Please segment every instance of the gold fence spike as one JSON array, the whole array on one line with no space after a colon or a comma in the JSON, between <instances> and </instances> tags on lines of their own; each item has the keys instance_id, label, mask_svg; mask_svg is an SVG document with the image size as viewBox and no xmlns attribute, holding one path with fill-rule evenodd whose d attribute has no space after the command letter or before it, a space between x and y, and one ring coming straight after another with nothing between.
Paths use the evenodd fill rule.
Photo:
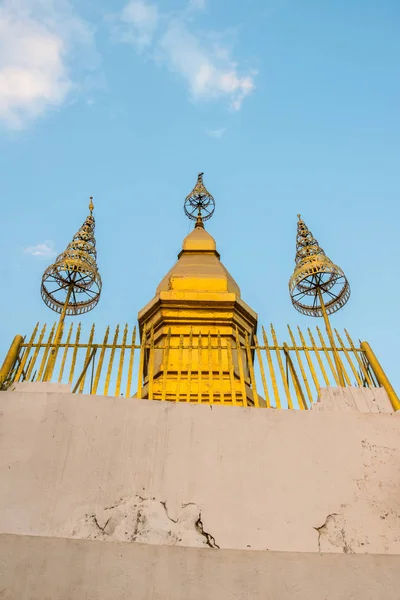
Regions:
<instances>
[{"instance_id":1,"label":"gold fence spike","mask_svg":"<svg viewBox=\"0 0 400 600\"><path fill-rule=\"evenodd\" d=\"M65 364L68 353L71 338L74 324L75 323L71 322L67 337L65 346L62 358L59 374L58 379L58 383L62 382L62 377L64 372Z\"/></svg>"},{"instance_id":2,"label":"gold fence spike","mask_svg":"<svg viewBox=\"0 0 400 600\"><path fill-rule=\"evenodd\" d=\"M69 384L71 384L74 376L74 372L76 363L76 360L80 338L81 330L81 323L79 323L78 326L77 330L76 335L73 352L71 364L69 378Z\"/></svg>"},{"instance_id":3,"label":"gold fence spike","mask_svg":"<svg viewBox=\"0 0 400 600\"><path fill-rule=\"evenodd\" d=\"M113 364L116 348L117 342L118 344L119 330L119 325L117 325L115 331L111 349L107 372L104 388L104 396L107 396L110 382Z\"/></svg>"},{"instance_id":4,"label":"gold fence spike","mask_svg":"<svg viewBox=\"0 0 400 600\"><path fill-rule=\"evenodd\" d=\"M42 345L42 343L46 329L46 325L44 325L39 335L38 341L34 345L35 350L34 351L33 355L30 360L29 365L26 372L26 379L28 382L30 378L33 370Z\"/></svg>"},{"instance_id":5,"label":"gold fence spike","mask_svg":"<svg viewBox=\"0 0 400 600\"><path fill-rule=\"evenodd\" d=\"M201 333L199 333L198 338L198 392L198 400L197 398L198 404L202 402L202 392L201 388L202 380L202 338Z\"/></svg>"},{"instance_id":6,"label":"gold fence spike","mask_svg":"<svg viewBox=\"0 0 400 600\"><path fill-rule=\"evenodd\" d=\"M171 338L171 328L169 328L167 334L166 342L164 351L163 356L163 372L162 389L162 393L161 400L164 401L166 400L167 372L168 374L169 357Z\"/></svg>"},{"instance_id":7,"label":"gold fence spike","mask_svg":"<svg viewBox=\"0 0 400 600\"><path fill-rule=\"evenodd\" d=\"M282 381L285 391L287 399L289 409L293 409L293 404L288 384L286 376L284 370L281 356L275 331L273 326L271 323L271 333L273 341L275 347L276 355L281 376Z\"/></svg>"},{"instance_id":8,"label":"gold fence spike","mask_svg":"<svg viewBox=\"0 0 400 600\"><path fill-rule=\"evenodd\" d=\"M130 352L129 357L129 362L127 378L127 382L125 395L128 399L129 398L131 394L132 374L134 362L134 358L136 339L136 325L133 330L132 337Z\"/></svg>"},{"instance_id":9,"label":"gold fence spike","mask_svg":"<svg viewBox=\"0 0 400 600\"><path fill-rule=\"evenodd\" d=\"M219 330L218 332L217 338L218 352L218 358L219 374L220 396L220 402L221 404L225 403L224 392L224 381L223 374L222 357L222 353L221 338Z\"/></svg>"},{"instance_id":10,"label":"gold fence spike","mask_svg":"<svg viewBox=\"0 0 400 600\"><path fill-rule=\"evenodd\" d=\"M240 386L243 406L247 406L248 405L247 401L247 397L245 383L244 371L242 354L240 345L240 341L238 329L236 326L236 333L235 331L236 341L236 347L238 363L239 371Z\"/></svg>"},{"instance_id":11,"label":"gold fence spike","mask_svg":"<svg viewBox=\"0 0 400 600\"><path fill-rule=\"evenodd\" d=\"M289 325L287 325L289 333L293 346L295 350L296 357L300 368L301 373L306 389L310 403L314 402L313 401L313 400L306 373L303 364L299 350L298 346L297 346L295 338Z\"/></svg>"},{"instance_id":12,"label":"gold fence spike","mask_svg":"<svg viewBox=\"0 0 400 600\"><path fill-rule=\"evenodd\" d=\"M235 384L234 370L233 361L232 348L231 341L228 337L226 341L227 345L228 363L228 364L230 384L232 396L232 403L233 405L237 405L236 393Z\"/></svg>"},{"instance_id":13,"label":"gold fence spike","mask_svg":"<svg viewBox=\"0 0 400 600\"><path fill-rule=\"evenodd\" d=\"M140 352L139 363L138 376L137 397L138 399L142 399L143 378L144 368L144 363L146 348L146 342L147 332L146 325L143 326L142 335Z\"/></svg>"},{"instance_id":14,"label":"gold fence spike","mask_svg":"<svg viewBox=\"0 0 400 600\"><path fill-rule=\"evenodd\" d=\"M276 408L279 409L281 408L281 402L276 380L274 368L267 335L263 326L262 328L263 338L264 342L267 359L273 389L275 401Z\"/></svg>"},{"instance_id":15,"label":"gold fence spike","mask_svg":"<svg viewBox=\"0 0 400 600\"><path fill-rule=\"evenodd\" d=\"M102 370L103 363L106 350L108 339L110 328L110 326L107 326L101 349L100 355L96 371L92 388L92 394L96 394L98 387L101 374Z\"/></svg>"},{"instance_id":16,"label":"gold fence spike","mask_svg":"<svg viewBox=\"0 0 400 600\"><path fill-rule=\"evenodd\" d=\"M263 363L259 344L258 339L256 335L254 335L255 345L258 360L263 388L265 397L266 405L267 408L271 408L269 393L266 381L265 372Z\"/></svg>"},{"instance_id":17,"label":"gold fence spike","mask_svg":"<svg viewBox=\"0 0 400 600\"><path fill-rule=\"evenodd\" d=\"M316 357L322 374L325 382L326 386L330 387L330 383L328 378L318 350L313 336L311 331L308 327L308 332L312 346L312 348Z\"/></svg>"},{"instance_id":18,"label":"gold fence spike","mask_svg":"<svg viewBox=\"0 0 400 600\"><path fill-rule=\"evenodd\" d=\"M212 344L211 335L209 331L208 338L208 360L209 382L209 404L213 404L214 400L213 387L213 378L212 357Z\"/></svg>"},{"instance_id":19,"label":"gold fence spike","mask_svg":"<svg viewBox=\"0 0 400 600\"><path fill-rule=\"evenodd\" d=\"M45 367L47 362L47 358L50 351L56 325L56 323L54 323L49 335L49 337L46 345L44 351L43 355L38 374L36 378L36 381L41 381L43 373Z\"/></svg>"},{"instance_id":20,"label":"gold fence spike","mask_svg":"<svg viewBox=\"0 0 400 600\"><path fill-rule=\"evenodd\" d=\"M289 367L290 372L292 376L294 388L296 393L297 398L299 407L302 410L306 410L308 409L302 388L294 365L292 359L290 355L289 349L286 343L283 343L283 348L286 358L287 364Z\"/></svg>"},{"instance_id":21,"label":"gold fence spike","mask_svg":"<svg viewBox=\"0 0 400 600\"><path fill-rule=\"evenodd\" d=\"M180 335L179 342L179 352L178 365L177 382L176 401L179 402L180 400L181 381L182 371L183 350L184 344L184 340L183 335Z\"/></svg>"},{"instance_id":22,"label":"gold fence spike","mask_svg":"<svg viewBox=\"0 0 400 600\"><path fill-rule=\"evenodd\" d=\"M249 340L247 332L245 334L245 344L248 366L249 366L251 389L252 387L254 407L259 407L259 400L257 390L256 380L254 371L253 360L250 347Z\"/></svg>"},{"instance_id":23,"label":"gold fence spike","mask_svg":"<svg viewBox=\"0 0 400 600\"><path fill-rule=\"evenodd\" d=\"M358 386L362 386L361 380L357 371L351 359L349 352L345 346L343 342L341 337L336 329L334 331L336 335L340 345L344 353L352 371Z\"/></svg>"},{"instance_id":24,"label":"gold fence spike","mask_svg":"<svg viewBox=\"0 0 400 600\"><path fill-rule=\"evenodd\" d=\"M362 351L355 348L353 341L349 334L347 330L345 328L345 333L349 343L354 355L355 355L357 361L363 374L365 379L365 381L369 387L373 387L373 384L370 376L359 354Z\"/></svg>"},{"instance_id":25,"label":"gold fence spike","mask_svg":"<svg viewBox=\"0 0 400 600\"><path fill-rule=\"evenodd\" d=\"M124 329L122 343L120 351L120 357L118 370L115 391L115 396L118 397L120 396L121 383L123 368L125 353L127 336L128 332L128 324L126 324Z\"/></svg>"},{"instance_id":26,"label":"gold fence spike","mask_svg":"<svg viewBox=\"0 0 400 600\"><path fill-rule=\"evenodd\" d=\"M302 332L298 325L298 332L304 353L306 357L307 363L313 380L317 393L319 392L320 384L315 370L314 365L311 359L307 345ZM311 403L313 400L311 396Z\"/></svg>"},{"instance_id":27,"label":"gold fence spike","mask_svg":"<svg viewBox=\"0 0 400 600\"><path fill-rule=\"evenodd\" d=\"M29 355L37 333L39 325L38 321L33 331L24 353L23 353L20 364L16 372L14 379L15 382L18 382L20 377L23 372L27 359ZM44 324L43 329L43 336L46 329L46 324Z\"/></svg>"},{"instance_id":28,"label":"gold fence spike","mask_svg":"<svg viewBox=\"0 0 400 600\"><path fill-rule=\"evenodd\" d=\"M188 381L187 394L186 401L189 402L191 401L191 390L192 368L192 362L193 340L193 331L191 326L190 330L189 339L188 360Z\"/></svg>"},{"instance_id":29,"label":"gold fence spike","mask_svg":"<svg viewBox=\"0 0 400 600\"><path fill-rule=\"evenodd\" d=\"M153 394L154 372L154 327L152 324L150 334L150 348L148 366L148 398L152 400L153 398Z\"/></svg>"},{"instance_id":30,"label":"gold fence spike","mask_svg":"<svg viewBox=\"0 0 400 600\"><path fill-rule=\"evenodd\" d=\"M85 357L84 361L83 370L80 377L80 382L78 390L80 394L83 392L86 376L88 365L91 358L94 359L94 354L92 357L92 347L94 336L95 328L95 324L93 323L90 333Z\"/></svg>"}]
</instances>

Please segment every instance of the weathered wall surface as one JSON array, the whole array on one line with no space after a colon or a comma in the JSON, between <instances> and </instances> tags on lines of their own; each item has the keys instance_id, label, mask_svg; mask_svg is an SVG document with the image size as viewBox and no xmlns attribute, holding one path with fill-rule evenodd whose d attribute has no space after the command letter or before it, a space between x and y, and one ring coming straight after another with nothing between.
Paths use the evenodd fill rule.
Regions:
<instances>
[{"instance_id":1,"label":"weathered wall surface","mask_svg":"<svg viewBox=\"0 0 400 600\"><path fill-rule=\"evenodd\" d=\"M210 547L301 552L374 553L400 554L400 421L397 415L372 413L315 411L303 412L216 406L203 406L56 393L48 393L32 387L37 391L0 393L0 532L21 535L68 537L177 545Z\"/></svg>"},{"instance_id":2,"label":"weathered wall surface","mask_svg":"<svg viewBox=\"0 0 400 600\"><path fill-rule=\"evenodd\" d=\"M136 544L109 543L78 540L0 535L0 597L5 600L194 600L398 600L400 585L400 556L393 556L290 553L218 550Z\"/></svg>"}]
</instances>

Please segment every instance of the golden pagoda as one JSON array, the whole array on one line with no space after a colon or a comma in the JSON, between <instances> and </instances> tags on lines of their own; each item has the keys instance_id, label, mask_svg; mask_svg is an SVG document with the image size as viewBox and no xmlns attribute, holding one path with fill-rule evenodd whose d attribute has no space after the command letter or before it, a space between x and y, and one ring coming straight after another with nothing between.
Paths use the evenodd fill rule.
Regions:
<instances>
[{"instance_id":1,"label":"golden pagoda","mask_svg":"<svg viewBox=\"0 0 400 600\"><path fill-rule=\"evenodd\" d=\"M257 314L242 300L239 286L221 262L215 240L205 229L204 221L210 217L214 209L214 200L204 185L202 172L194 188L185 200L185 213L196 222L194 228L184 240L176 263L158 285L154 298L139 312L138 318L142 342L155 350L144 366L144 386L140 397L166 400L253 404L253 395L249 386L253 357L244 351L245 339L253 346L257 327Z\"/></svg>"}]
</instances>

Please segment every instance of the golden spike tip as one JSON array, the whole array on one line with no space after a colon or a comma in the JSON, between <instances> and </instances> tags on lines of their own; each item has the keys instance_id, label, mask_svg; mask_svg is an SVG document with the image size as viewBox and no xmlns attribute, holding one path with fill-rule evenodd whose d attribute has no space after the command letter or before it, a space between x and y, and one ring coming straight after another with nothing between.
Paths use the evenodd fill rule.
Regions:
<instances>
[{"instance_id":1,"label":"golden spike tip","mask_svg":"<svg viewBox=\"0 0 400 600\"><path fill-rule=\"evenodd\" d=\"M94 209L93 198L93 197L90 197L90 198L89 208L91 215Z\"/></svg>"}]
</instances>

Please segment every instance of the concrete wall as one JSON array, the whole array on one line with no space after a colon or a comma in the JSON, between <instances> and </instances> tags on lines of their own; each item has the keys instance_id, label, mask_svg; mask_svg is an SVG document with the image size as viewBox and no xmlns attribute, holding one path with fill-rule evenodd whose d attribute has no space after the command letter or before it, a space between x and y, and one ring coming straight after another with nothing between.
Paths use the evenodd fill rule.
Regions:
<instances>
[{"instance_id":1,"label":"concrete wall","mask_svg":"<svg viewBox=\"0 0 400 600\"><path fill-rule=\"evenodd\" d=\"M0 393L0 532L22 535L130 541L169 545L202 546L211 553L211 548L314 552L400 554L400 422L397 415L376 413L313 411L304 412L216 406L202 406L62 393L55 386L56 393L46 393L44 388Z\"/></svg>"},{"instance_id":2,"label":"concrete wall","mask_svg":"<svg viewBox=\"0 0 400 600\"><path fill-rule=\"evenodd\" d=\"M220 550L76 540L0 535L0 598L4 600L222 600L398 600L400 585L400 556L389 556L289 553Z\"/></svg>"}]
</instances>

